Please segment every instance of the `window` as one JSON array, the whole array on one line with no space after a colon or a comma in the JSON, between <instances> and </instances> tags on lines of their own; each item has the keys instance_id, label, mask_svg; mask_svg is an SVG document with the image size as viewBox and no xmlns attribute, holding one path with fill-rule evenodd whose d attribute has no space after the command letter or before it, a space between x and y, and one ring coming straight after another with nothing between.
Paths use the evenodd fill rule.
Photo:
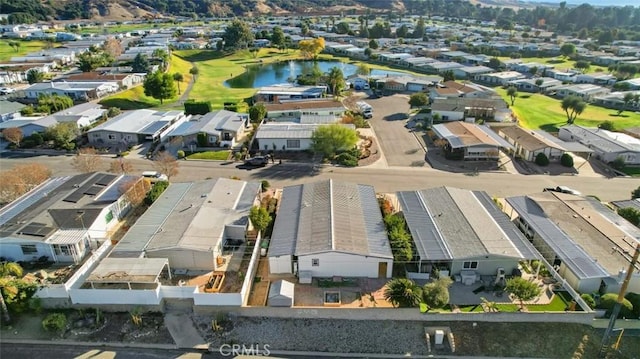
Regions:
<instances>
[{"instance_id":1,"label":"window","mask_svg":"<svg viewBox=\"0 0 640 359\"><path fill-rule=\"evenodd\" d=\"M108 139L111 140L116 140L116 135L114 134L108 134Z\"/></svg>"},{"instance_id":2,"label":"window","mask_svg":"<svg viewBox=\"0 0 640 359\"><path fill-rule=\"evenodd\" d=\"M312 266L317 267L319 266L319 259L312 259Z\"/></svg>"},{"instance_id":3,"label":"window","mask_svg":"<svg viewBox=\"0 0 640 359\"><path fill-rule=\"evenodd\" d=\"M217 141L217 137L215 136L209 136L209 143L216 143Z\"/></svg>"},{"instance_id":4,"label":"window","mask_svg":"<svg viewBox=\"0 0 640 359\"><path fill-rule=\"evenodd\" d=\"M463 262L463 268L466 269L477 269L478 265L478 262L476 261L467 261Z\"/></svg>"},{"instance_id":5,"label":"window","mask_svg":"<svg viewBox=\"0 0 640 359\"><path fill-rule=\"evenodd\" d=\"M223 134L223 140L228 141L232 140L232 137L230 133L226 132L224 133Z\"/></svg>"},{"instance_id":6,"label":"window","mask_svg":"<svg viewBox=\"0 0 640 359\"><path fill-rule=\"evenodd\" d=\"M300 148L300 140L287 140L287 145L286 143L287 148Z\"/></svg>"},{"instance_id":7,"label":"window","mask_svg":"<svg viewBox=\"0 0 640 359\"><path fill-rule=\"evenodd\" d=\"M21 248L24 255L34 254L38 253L38 251L36 247L36 245L21 245Z\"/></svg>"}]
</instances>

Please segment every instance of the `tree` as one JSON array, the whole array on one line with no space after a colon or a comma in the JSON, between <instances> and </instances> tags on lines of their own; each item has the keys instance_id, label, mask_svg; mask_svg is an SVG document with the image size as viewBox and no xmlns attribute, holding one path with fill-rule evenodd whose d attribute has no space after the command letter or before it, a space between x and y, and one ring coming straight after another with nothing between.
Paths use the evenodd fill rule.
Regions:
<instances>
[{"instance_id":1,"label":"tree","mask_svg":"<svg viewBox=\"0 0 640 359\"><path fill-rule=\"evenodd\" d=\"M632 207L628 207L626 208L622 208L618 209L617 213L628 221L633 224L637 227L640 227L640 212L639 210Z\"/></svg>"},{"instance_id":2,"label":"tree","mask_svg":"<svg viewBox=\"0 0 640 359\"><path fill-rule=\"evenodd\" d=\"M357 68L356 70L356 74L358 75L365 76L369 76L371 72L371 71L370 67L366 64L364 63L360 63Z\"/></svg>"},{"instance_id":3,"label":"tree","mask_svg":"<svg viewBox=\"0 0 640 359\"><path fill-rule=\"evenodd\" d=\"M566 153L564 153L561 157L560 162L562 166L567 167L572 167L574 166L574 162L573 158L570 154Z\"/></svg>"},{"instance_id":4,"label":"tree","mask_svg":"<svg viewBox=\"0 0 640 359\"><path fill-rule=\"evenodd\" d=\"M422 294L420 286L409 279L403 278L396 278L391 280L386 284L386 288L384 292L384 298L388 301L395 307L408 308L417 306L420 302Z\"/></svg>"},{"instance_id":5,"label":"tree","mask_svg":"<svg viewBox=\"0 0 640 359\"><path fill-rule=\"evenodd\" d=\"M268 227L271 221L271 216L266 208L261 206L253 206L250 210L249 217L250 221L256 230L264 234L264 232Z\"/></svg>"},{"instance_id":6,"label":"tree","mask_svg":"<svg viewBox=\"0 0 640 359\"><path fill-rule=\"evenodd\" d=\"M198 73L199 75L199 71L198 67L194 66L189 70L189 73L194 76L194 82L197 78Z\"/></svg>"},{"instance_id":7,"label":"tree","mask_svg":"<svg viewBox=\"0 0 640 359\"><path fill-rule=\"evenodd\" d=\"M170 99L176 96L177 90L175 82L172 75L158 71L157 71L152 74L147 75L143 84L144 90L145 95L150 96L156 99L159 99L162 105L165 99Z\"/></svg>"},{"instance_id":8,"label":"tree","mask_svg":"<svg viewBox=\"0 0 640 359\"><path fill-rule=\"evenodd\" d=\"M524 302L529 301L541 294L541 290L536 283L527 280L521 277L515 277L507 280L505 290L513 295L517 299L519 300L521 309L524 309Z\"/></svg>"},{"instance_id":9,"label":"tree","mask_svg":"<svg viewBox=\"0 0 640 359\"><path fill-rule=\"evenodd\" d=\"M225 46L236 48L246 48L250 44L252 44L254 37L251 27L248 23L237 19L235 19L227 26L223 35L224 42Z\"/></svg>"},{"instance_id":10,"label":"tree","mask_svg":"<svg viewBox=\"0 0 640 359\"><path fill-rule=\"evenodd\" d=\"M422 294L422 298L423 302L427 304L431 308L441 308L449 303L449 293L448 289L452 282L449 277L442 277L432 282L427 284L423 287Z\"/></svg>"},{"instance_id":11,"label":"tree","mask_svg":"<svg viewBox=\"0 0 640 359\"><path fill-rule=\"evenodd\" d=\"M29 84L32 84L42 82L44 79L44 73L41 71L36 69L32 69L28 71L27 72L27 80Z\"/></svg>"},{"instance_id":12,"label":"tree","mask_svg":"<svg viewBox=\"0 0 640 359\"><path fill-rule=\"evenodd\" d=\"M489 67L496 70L501 68L502 67L502 63L499 58L495 57L493 57L489 60L488 67Z\"/></svg>"},{"instance_id":13,"label":"tree","mask_svg":"<svg viewBox=\"0 0 640 359\"><path fill-rule=\"evenodd\" d=\"M149 71L150 65L147 56L141 53L138 53L134 59L132 63L132 71L136 73L148 73Z\"/></svg>"},{"instance_id":14,"label":"tree","mask_svg":"<svg viewBox=\"0 0 640 359\"><path fill-rule=\"evenodd\" d=\"M72 122L62 122L50 127L45 130L45 135L54 141L54 146L57 148L61 148L67 150L71 150L75 149L75 144L74 142L79 134L79 130L76 124Z\"/></svg>"},{"instance_id":15,"label":"tree","mask_svg":"<svg viewBox=\"0 0 640 359\"><path fill-rule=\"evenodd\" d=\"M372 49L374 49L374 50L379 48L379 44L378 43L375 39L371 39L369 42L369 46L368 47Z\"/></svg>"},{"instance_id":16,"label":"tree","mask_svg":"<svg viewBox=\"0 0 640 359\"><path fill-rule=\"evenodd\" d=\"M590 68L591 64L587 61L581 60L577 61L574 63L575 68L580 69L586 71Z\"/></svg>"},{"instance_id":17,"label":"tree","mask_svg":"<svg viewBox=\"0 0 640 359\"><path fill-rule=\"evenodd\" d=\"M113 61L113 57L103 52L98 52L86 51L78 56L78 66L82 72L89 72L93 71L97 68L103 66L107 66Z\"/></svg>"},{"instance_id":18,"label":"tree","mask_svg":"<svg viewBox=\"0 0 640 359\"><path fill-rule=\"evenodd\" d=\"M565 43L561 46L560 51L560 52L565 58L572 57L576 52L576 47L574 44L570 43Z\"/></svg>"},{"instance_id":19,"label":"tree","mask_svg":"<svg viewBox=\"0 0 640 359\"><path fill-rule=\"evenodd\" d=\"M403 24L404 25L402 25L396 29L396 37L399 38L405 38L408 36L409 32L409 30L407 26Z\"/></svg>"},{"instance_id":20,"label":"tree","mask_svg":"<svg viewBox=\"0 0 640 359\"><path fill-rule=\"evenodd\" d=\"M577 116L582 113L585 109L587 105L580 97L574 96L570 96L564 97L561 103L561 107L565 112L567 116L567 124L573 124Z\"/></svg>"},{"instance_id":21,"label":"tree","mask_svg":"<svg viewBox=\"0 0 640 359\"><path fill-rule=\"evenodd\" d=\"M249 108L249 115L251 122L255 123L259 123L264 119L267 114L267 111L265 106L264 103L260 102L255 104Z\"/></svg>"},{"instance_id":22,"label":"tree","mask_svg":"<svg viewBox=\"0 0 640 359\"><path fill-rule=\"evenodd\" d=\"M356 130L337 124L331 124L329 125L323 125L314 130L311 141L311 147L312 151L322 154L324 158L333 159L338 154L354 147L358 140L358 135Z\"/></svg>"},{"instance_id":23,"label":"tree","mask_svg":"<svg viewBox=\"0 0 640 359\"><path fill-rule=\"evenodd\" d=\"M511 101L511 105L513 106L518 94L517 88L514 86L509 86L507 89L507 94L509 97Z\"/></svg>"},{"instance_id":24,"label":"tree","mask_svg":"<svg viewBox=\"0 0 640 359\"><path fill-rule=\"evenodd\" d=\"M455 76L452 70L447 70L442 73L443 79L444 82L451 81L455 81Z\"/></svg>"},{"instance_id":25,"label":"tree","mask_svg":"<svg viewBox=\"0 0 640 359\"><path fill-rule=\"evenodd\" d=\"M329 72L327 76L327 83L330 87L333 95L338 95L345 85L344 75L341 69L337 67L332 67Z\"/></svg>"},{"instance_id":26,"label":"tree","mask_svg":"<svg viewBox=\"0 0 640 359\"><path fill-rule=\"evenodd\" d=\"M426 106L429 102L429 100L426 94L422 92L418 92L416 93L415 93L410 96L409 103L411 107L419 107Z\"/></svg>"},{"instance_id":27,"label":"tree","mask_svg":"<svg viewBox=\"0 0 640 359\"><path fill-rule=\"evenodd\" d=\"M83 148L78 150L72 162L73 167L80 172L85 173L98 171L102 164L102 159L94 148Z\"/></svg>"},{"instance_id":28,"label":"tree","mask_svg":"<svg viewBox=\"0 0 640 359\"><path fill-rule=\"evenodd\" d=\"M318 54L323 51L325 47L325 43L324 38L320 37L319 38L307 40L301 40L298 45L301 54L304 58L311 59L317 59Z\"/></svg>"},{"instance_id":29,"label":"tree","mask_svg":"<svg viewBox=\"0 0 640 359\"><path fill-rule=\"evenodd\" d=\"M339 34L346 34L350 32L350 28L349 23L343 21L339 23L336 26L335 32Z\"/></svg>"},{"instance_id":30,"label":"tree","mask_svg":"<svg viewBox=\"0 0 640 359\"><path fill-rule=\"evenodd\" d=\"M549 160L545 153L541 152L537 154L534 161L537 165L542 166L548 166L549 164Z\"/></svg>"},{"instance_id":31,"label":"tree","mask_svg":"<svg viewBox=\"0 0 640 359\"><path fill-rule=\"evenodd\" d=\"M629 104L633 102L635 97L633 93L631 92L626 92L623 98L623 102L622 106L618 111L618 115L622 114L623 111L628 108Z\"/></svg>"},{"instance_id":32,"label":"tree","mask_svg":"<svg viewBox=\"0 0 640 359\"><path fill-rule=\"evenodd\" d=\"M15 280L23 276L23 269L18 263L12 262L0 262L0 307L2 311L4 321L10 324L11 319L8 307L5 298L12 299L18 295L19 290L15 284Z\"/></svg>"},{"instance_id":33,"label":"tree","mask_svg":"<svg viewBox=\"0 0 640 359\"><path fill-rule=\"evenodd\" d=\"M129 161L121 157L116 160L109 163L109 169L108 171L112 173L122 174L126 174L134 172L134 168L132 163Z\"/></svg>"},{"instance_id":34,"label":"tree","mask_svg":"<svg viewBox=\"0 0 640 359\"><path fill-rule=\"evenodd\" d=\"M170 56L169 54L166 50L162 49L155 49L152 53L152 57L158 60L160 60L161 63L161 67L162 71L166 71L168 67L169 63Z\"/></svg>"},{"instance_id":35,"label":"tree","mask_svg":"<svg viewBox=\"0 0 640 359\"><path fill-rule=\"evenodd\" d=\"M423 38L425 34L425 30L426 28L424 19L421 16L418 21L416 27L414 28L413 37L416 38Z\"/></svg>"},{"instance_id":36,"label":"tree","mask_svg":"<svg viewBox=\"0 0 640 359\"><path fill-rule=\"evenodd\" d=\"M640 198L640 185L638 188L634 189L631 193L631 198L633 199Z\"/></svg>"},{"instance_id":37,"label":"tree","mask_svg":"<svg viewBox=\"0 0 640 359\"><path fill-rule=\"evenodd\" d=\"M147 194L151 188L151 183L143 178L136 178L128 181L122 184L118 189L119 193L123 194L128 201L134 206L137 206L143 202Z\"/></svg>"},{"instance_id":38,"label":"tree","mask_svg":"<svg viewBox=\"0 0 640 359\"><path fill-rule=\"evenodd\" d=\"M0 204L4 204L9 203L16 199L28 191L28 186L21 174L15 171L3 171L0 176Z\"/></svg>"},{"instance_id":39,"label":"tree","mask_svg":"<svg viewBox=\"0 0 640 359\"><path fill-rule=\"evenodd\" d=\"M121 114L121 109L117 107L110 107L107 111L106 115L107 115L108 118L112 118L120 114Z\"/></svg>"},{"instance_id":40,"label":"tree","mask_svg":"<svg viewBox=\"0 0 640 359\"><path fill-rule=\"evenodd\" d=\"M182 73L177 72L173 74L173 78L177 85L178 94L180 95L181 93L180 84L184 79L184 75L183 77Z\"/></svg>"},{"instance_id":41,"label":"tree","mask_svg":"<svg viewBox=\"0 0 640 359\"><path fill-rule=\"evenodd\" d=\"M115 38L109 38L105 43L103 47L104 51L105 54L109 55L112 59L116 59L117 58L121 55L123 51L122 46L119 40Z\"/></svg>"},{"instance_id":42,"label":"tree","mask_svg":"<svg viewBox=\"0 0 640 359\"><path fill-rule=\"evenodd\" d=\"M2 132L2 136L8 141L15 144L17 146L15 147L20 147L20 144L23 138L23 134L22 130L18 127L11 127L4 129Z\"/></svg>"},{"instance_id":43,"label":"tree","mask_svg":"<svg viewBox=\"0 0 640 359\"><path fill-rule=\"evenodd\" d=\"M32 163L28 163L17 165L11 170L19 174L25 182L27 191L31 190L51 177L51 171L46 165L39 163L36 162Z\"/></svg>"},{"instance_id":44,"label":"tree","mask_svg":"<svg viewBox=\"0 0 640 359\"><path fill-rule=\"evenodd\" d=\"M278 49L282 49L284 47L285 41L285 35L281 27L277 26L275 26L272 31L271 40L272 45L278 48Z\"/></svg>"},{"instance_id":45,"label":"tree","mask_svg":"<svg viewBox=\"0 0 640 359\"><path fill-rule=\"evenodd\" d=\"M154 158L154 162L153 164L156 169L160 172L166 175L169 179L174 176L178 174L178 167L179 165L177 159L169 153L165 151L161 151L156 154Z\"/></svg>"}]
</instances>

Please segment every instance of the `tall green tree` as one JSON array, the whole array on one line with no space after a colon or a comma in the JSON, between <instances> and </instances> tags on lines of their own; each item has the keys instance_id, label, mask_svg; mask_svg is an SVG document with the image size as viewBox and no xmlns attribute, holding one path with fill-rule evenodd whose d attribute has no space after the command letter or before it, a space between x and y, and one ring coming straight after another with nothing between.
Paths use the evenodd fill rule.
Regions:
<instances>
[{"instance_id":1,"label":"tall green tree","mask_svg":"<svg viewBox=\"0 0 640 359\"><path fill-rule=\"evenodd\" d=\"M507 89L507 94L509 97L511 101L511 105L513 106L518 94L517 88L514 86L509 86Z\"/></svg>"},{"instance_id":2,"label":"tall green tree","mask_svg":"<svg viewBox=\"0 0 640 359\"><path fill-rule=\"evenodd\" d=\"M423 287L422 294L422 298L423 302L427 304L431 308L441 308L448 304L450 298L448 289L452 283L451 278L442 276L438 279L427 284Z\"/></svg>"},{"instance_id":3,"label":"tall green tree","mask_svg":"<svg viewBox=\"0 0 640 359\"><path fill-rule=\"evenodd\" d=\"M148 73L149 71L150 65L147 56L141 53L138 53L134 59L132 63L132 71L136 73Z\"/></svg>"},{"instance_id":4,"label":"tall green tree","mask_svg":"<svg viewBox=\"0 0 640 359\"><path fill-rule=\"evenodd\" d=\"M521 277L515 277L507 280L505 290L513 295L517 299L519 300L521 309L524 309L524 301L529 301L541 294L541 290L536 283L527 280Z\"/></svg>"},{"instance_id":5,"label":"tall green tree","mask_svg":"<svg viewBox=\"0 0 640 359\"><path fill-rule=\"evenodd\" d=\"M587 105L580 97L574 96L568 96L563 99L561 103L561 107L565 112L567 116L567 124L573 124L578 115L579 115L585 110Z\"/></svg>"},{"instance_id":6,"label":"tall green tree","mask_svg":"<svg viewBox=\"0 0 640 359\"><path fill-rule=\"evenodd\" d=\"M328 125L324 125L319 127L312 133L311 146L312 151L322 154L324 158L332 159L339 153L352 149L356 144L358 140L358 136L357 131L348 127L337 124L332 124Z\"/></svg>"},{"instance_id":7,"label":"tall green tree","mask_svg":"<svg viewBox=\"0 0 640 359\"><path fill-rule=\"evenodd\" d=\"M150 96L161 101L159 102L163 105L163 101L175 97L177 93L177 88L172 75L158 71L154 72L154 73L147 75L143 84L145 95Z\"/></svg>"},{"instance_id":8,"label":"tall green tree","mask_svg":"<svg viewBox=\"0 0 640 359\"><path fill-rule=\"evenodd\" d=\"M576 52L576 47L574 44L570 43L564 43L560 48L560 52L562 55L563 56L567 58L572 57Z\"/></svg>"},{"instance_id":9,"label":"tall green tree","mask_svg":"<svg viewBox=\"0 0 640 359\"><path fill-rule=\"evenodd\" d=\"M360 63L357 68L356 70L356 74L364 76L369 76L371 72L371 71L370 67L366 64L364 63Z\"/></svg>"},{"instance_id":10,"label":"tall green tree","mask_svg":"<svg viewBox=\"0 0 640 359\"><path fill-rule=\"evenodd\" d=\"M256 230L264 235L264 231L268 228L272 218L267 209L261 206L253 206L250 210L249 217L250 221Z\"/></svg>"},{"instance_id":11,"label":"tall green tree","mask_svg":"<svg viewBox=\"0 0 640 359\"><path fill-rule=\"evenodd\" d=\"M165 71L167 70L169 63L170 56L168 52L166 50L162 49L157 49L153 51L152 56L154 58L160 61L162 70Z\"/></svg>"},{"instance_id":12,"label":"tall green tree","mask_svg":"<svg viewBox=\"0 0 640 359\"><path fill-rule=\"evenodd\" d=\"M391 280L386 284L386 288L384 292L384 298L395 307L406 308L416 307L420 302L422 294L421 287L409 279L403 278L396 278Z\"/></svg>"},{"instance_id":13,"label":"tall green tree","mask_svg":"<svg viewBox=\"0 0 640 359\"><path fill-rule=\"evenodd\" d=\"M226 47L237 48L246 48L252 43L254 39L254 35L250 25L242 20L235 19L227 26L223 35L224 42Z\"/></svg>"},{"instance_id":14,"label":"tall green tree","mask_svg":"<svg viewBox=\"0 0 640 359\"><path fill-rule=\"evenodd\" d=\"M181 93L180 83L184 80L184 78L183 74L179 72L175 72L172 76L177 85L178 94L180 95Z\"/></svg>"},{"instance_id":15,"label":"tall green tree","mask_svg":"<svg viewBox=\"0 0 640 359\"><path fill-rule=\"evenodd\" d=\"M428 104L429 100L426 94L422 92L418 92L416 93L415 93L410 96L409 103L411 107L420 107L425 106Z\"/></svg>"},{"instance_id":16,"label":"tall green tree","mask_svg":"<svg viewBox=\"0 0 640 359\"><path fill-rule=\"evenodd\" d=\"M32 69L28 71L27 72L27 80L29 84L32 84L42 82L44 79L44 73L41 71L36 69Z\"/></svg>"},{"instance_id":17,"label":"tall green tree","mask_svg":"<svg viewBox=\"0 0 640 359\"><path fill-rule=\"evenodd\" d=\"M271 41L272 45L279 49L283 49L285 42L285 35L281 27L277 26L275 26L272 31L271 37Z\"/></svg>"},{"instance_id":18,"label":"tall green tree","mask_svg":"<svg viewBox=\"0 0 640 359\"><path fill-rule=\"evenodd\" d=\"M423 38L425 34L425 28L426 30L425 22L422 16L421 16L418 21L415 28L414 27L413 37L416 38Z\"/></svg>"},{"instance_id":19,"label":"tall green tree","mask_svg":"<svg viewBox=\"0 0 640 359\"><path fill-rule=\"evenodd\" d=\"M260 102L255 104L249 108L249 115L251 122L255 123L259 123L264 119L267 114L267 111L265 106L264 103Z\"/></svg>"},{"instance_id":20,"label":"tall green tree","mask_svg":"<svg viewBox=\"0 0 640 359\"><path fill-rule=\"evenodd\" d=\"M333 95L338 95L345 85L344 75L341 69L337 67L332 67L327 75L327 83L330 87Z\"/></svg>"},{"instance_id":21,"label":"tall green tree","mask_svg":"<svg viewBox=\"0 0 640 359\"><path fill-rule=\"evenodd\" d=\"M629 104L631 104L634 100L635 97L633 93L629 92L628 92L624 95L623 99L623 103L622 106L618 111L618 115L622 114L623 111L628 108Z\"/></svg>"},{"instance_id":22,"label":"tall green tree","mask_svg":"<svg viewBox=\"0 0 640 359\"><path fill-rule=\"evenodd\" d=\"M52 139L56 148L61 148L67 150L71 150L75 149L75 141L80 134L80 132L76 124L72 122L62 122L46 129L45 134L46 137Z\"/></svg>"},{"instance_id":23,"label":"tall green tree","mask_svg":"<svg viewBox=\"0 0 640 359\"><path fill-rule=\"evenodd\" d=\"M443 79L444 82L451 81L455 81L455 76L452 70L447 70L442 73Z\"/></svg>"},{"instance_id":24,"label":"tall green tree","mask_svg":"<svg viewBox=\"0 0 640 359\"><path fill-rule=\"evenodd\" d=\"M10 323L11 319L8 307L4 297L12 299L18 296L19 290L15 283L16 279L22 278L23 273L23 269L18 263L12 262L0 262L0 307L2 311L3 318L6 323Z\"/></svg>"}]
</instances>

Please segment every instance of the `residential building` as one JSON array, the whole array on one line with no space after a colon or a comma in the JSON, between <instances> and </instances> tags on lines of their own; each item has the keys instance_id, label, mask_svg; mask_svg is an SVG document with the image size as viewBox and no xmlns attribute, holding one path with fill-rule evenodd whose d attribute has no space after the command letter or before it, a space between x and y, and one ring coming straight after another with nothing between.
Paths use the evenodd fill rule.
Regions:
<instances>
[{"instance_id":1,"label":"residential building","mask_svg":"<svg viewBox=\"0 0 640 359\"><path fill-rule=\"evenodd\" d=\"M430 89L429 96L432 101L437 98L459 98L463 97L468 98L485 98L495 96L496 92L492 89L473 83L461 83L453 81L447 81Z\"/></svg>"},{"instance_id":2,"label":"residential building","mask_svg":"<svg viewBox=\"0 0 640 359\"><path fill-rule=\"evenodd\" d=\"M606 163L610 163L618 158L622 158L625 165L640 165L640 139L635 138L626 134L617 132L613 132L598 128L592 128L575 125L566 125L559 128L558 138L568 142L575 141L593 150L595 158L600 160Z\"/></svg>"},{"instance_id":3,"label":"residential building","mask_svg":"<svg viewBox=\"0 0 640 359\"><path fill-rule=\"evenodd\" d=\"M120 88L125 89L130 88L143 82L144 80L144 74L114 74L95 72L84 72L82 73L69 75L55 80L57 82L115 82Z\"/></svg>"},{"instance_id":4,"label":"residential building","mask_svg":"<svg viewBox=\"0 0 640 359\"><path fill-rule=\"evenodd\" d=\"M327 180L318 182L284 187L278 214L276 218L268 252L269 266L271 274L293 274L299 277L300 283L311 283L312 278L341 276L348 277L390 278L392 274L393 258L389 241L377 200L375 191L372 186Z\"/></svg>"},{"instance_id":5,"label":"residential building","mask_svg":"<svg viewBox=\"0 0 640 359\"><path fill-rule=\"evenodd\" d=\"M527 161L534 162L539 153L543 153L550 161L555 162L560 161L561 156L565 153L564 149L555 142L549 140L535 131L522 128L518 126L508 126L499 128L498 134L515 147L514 154Z\"/></svg>"},{"instance_id":6,"label":"residential building","mask_svg":"<svg viewBox=\"0 0 640 359\"><path fill-rule=\"evenodd\" d=\"M323 124L306 123L304 124L299 123L273 122L268 122L260 125L255 135L255 140L257 141L258 147L261 151L277 150L278 151L299 151L308 150L312 143L312 136L314 131ZM355 129L355 125L345 124L344 126Z\"/></svg>"},{"instance_id":7,"label":"residential building","mask_svg":"<svg viewBox=\"0 0 640 359\"><path fill-rule=\"evenodd\" d=\"M441 81L443 79L438 76L422 76L418 77L410 76L387 76L378 78L375 81L377 89L381 89L386 92L420 92L427 91L429 87L433 86Z\"/></svg>"},{"instance_id":8,"label":"residential building","mask_svg":"<svg viewBox=\"0 0 640 359\"><path fill-rule=\"evenodd\" d=\"M498 160L500 149L506 149L513 150L513 146L493 132L489 127L472 123L457 121L435 125L431 128L437 137L446 141L446 143L443 149L446 158L460 160Z\"/></svg>"},{"instance_id":9,"label":"residential building","mask_svg":"<svg viewBox=\"0 0 640 359\"><path fill-rule=\"evenodd\" d=\"M546 261L566 280L566 284L583 293L617 293L624 278L635 248L639 242L640 230L595 199L591 198L556 192L541 192L535 194L506 198L505 211L523 231ZM628 288L629 292L640 292L640 264L637 263Z\"/></svg>"},{"instance_id":10,"label":"residential building","mask_svg":"<svg viewBox=\"0 0 640 359\"><path fill-rule=\"evenodd\" d=\"M136 222L114 248L109 258L166 258L171 268L196 271L220 271L228 259L228 241L238 246L245 242L247 231L251 229L248 216L251 207L258 203L258 197L261 191L260 182L247 182L224 178L194 182L172 183L145 213Z\"/></svg>"},{"instance_id":11,"label":"residential building","mask_svg":"<svg viewBox=\"0 0 640 359\"><path fill-rule=\"evenodd\" d=\"M478 75L486 74L495 72L495 70L489 67L483 66L466 66L459 68L453 69L454 76L459 79L474 79Z\"/></svg>"},{"instance_id":12,"label":"residential building","mask_svg":"<svg viewBox=\"0 0 640 359\"><path fill-rule=\"evenodd\" d=\"M339 101L331 99L314 99L310 100L282 101L276 103L267 103L265 106L267 112L266 119L269 121L307 123L318 123L312 121L320 121L320 123L333 123L339 120L342 116L346 109L343 104Z\"/></svg>"},{"instance_id":13,"label":"residential building","mask_svg":"<svg viewBox=\"0 0 640 359\"><path fill-rule=\"evenodd\" d=\"M621 110L640 111L640 102L633 101L625 103L624 98L627 93L631 93L631 95L636 96L640 96L640 90L634 90L636 91L613 92L604 95L592 97L592 101L596 104L608 108Z\"/></svg>"},{"instance_id":14,"label":"residential building","mask_svg":"<svg viewBox=\"0 0 640 359\"><path fill-rule=\"evenodd\" d=\"M511 119L511 112L508 108L507 104L500 98L490 99L492 98L466 98L455 97L453 98L433 98L431 107L433 115L437 114L442 121L457 121L472 118L481 118L501 122Z\"/></svg>"},{"instance_id":15,"label":"residential building","mask_svg":"<svg viewBox=\"0 0 640 359\"><path fill-rule=\"evenodd\" d=\"M480 280L481 276L496 276L500 270L508 275L518 268L519 261L539 258L539 254L518 229L498 207L487 193L482 191L472 191L449 187L440 187L423 190L396 192L399 208L405 218L417 251L416 261L406 266L408 279L429 279L435 272L442 276L453 276L456 282L461 282L466 285L471 285Z\"/></svg>"},{"instance_id":16,"label":"residential building","mask_svg":"<svg viewBox=\"0 0 640 359\"><path fill-rule=\"evenodd\" d=\"M611 91L607 88L596 85L588 84L572 84L570 85L561 85L547 88L547 93L558 97L563 98L569 96L576 96L582 98L584 101L591 102L594 98L608 94Z\"/></svg>"},{"instance_id":17,"label":"residential building","mask_svg":"<svg viewBox=\"0 0 640 359\"><path fill-rule=\"evenodd\" d=\"M321 98L326 94L327 90L326 86L298 86L286 84L288 85L268 86L260 88L254 95L254 102L277 103L282 100L313 99Z\"/></svg>"},{"instance_id":18,"label":"residential building","mask_svg":"<svg viewBox=\"0 0 640 359\"><path fill-rule=\"evenodd\" d=\"M135 181L130 190L147 192L140 177L93 172L72 176L53 178L36 187L23 196L0 209L0 256L10 261L50 261L62 263L80 263L91 249L96 249L104 242L110 240L111 231L130 208L130 203L125 194L121 193L123 184Z\"/></svg>"},{"instance_id":19,"label":"residential building","mask_svg":"<svg viewBox=\"0 0 640 359\"><path fill-rule=\"evenodd\" d=\"M497 85L506 86L509 82L525 78L526 76L519 72L515 71L506 71L504 72L493 73L483 74L478 74L474 76L474 81L484 83L491 85Z\"/></svg>"},{"instance_id":20,"label":"residential building","mask_svg":"<svg viewBox=\"0 0 640 359\"><path fill-rule=\"evenodd\" d=\"M97 99L118 91L119 87L117 83L111 82L44 82L40 83L35 83L24 90L26 99L36 100L43 95L55 95L68 96L75 101L88 101L92 99Z\"/></svg>"},{"instance_id":21,"label":"residential building","mask_svg":"<svg viewBox=\"0 0 640 359\"><path fill-rule=\"evenodd\" d=\"M73 123L79 128L87 127L104 118L107 109L103 109L101 105L94 103L83 103L44 117L18 117L12 120L0 123L0 130L11 127L16 127L22 130L23 136L27 137L36 132L43 133L49 128L61 123Z\"/></svg>"},{"instance_id":22,"label":"residential building","mask_svg":"<svg viewBox=\"0 0 640 359\"><path fill-rule=\"evenodd\" d=\"M616 83L617 79L613 74L605 73L601 73L595 72L597 73L584 74L580 74L576 76L575 82L579 84L591 84L603 86L611 86Z\"/></svg>"},{"instance_id":23,"label":"residential building","mask_svg":"<svg viewBox=\"0 0 640 359\"><path fill-rule=\"evenodd\" d=\"M553 78L545 77L538 78L521 79L508 82L510 86L515 86L519 91L530 92L545 92L547 89L562 85L561 81Z\"/></svg>"},{"instance_id":24,"label":"residential building","mask_svg":"<svg viewBox=\"0 0 640 359\"><path fill-rule=\"evenodd\" d=\"M125 112L95 127L88 131L88 139L90 144L97 147L114 146L119 146L123 148L149 141L155 142L164 140L170 132L184 122L189 120L190 116L185 116L184 112L180 111L160 111L145 109Z\"/></svg>"},{"instance_id":25,"label":"residential building","mask_svg":"<svg viewBox=\"0 0 640 359\"><path fill-rule=\"evenodd\" d=\"M245 133L250 127L249 115L245 113L238 113L225 110L219 110L202 115L195 115L191 117L189 121L184 122L167 134L169 141L180 140L185 148L202 147L203 143L198 141L198 136L203 133L206 137L206 147L235 147Z\"/></svg>"}]
</instances>

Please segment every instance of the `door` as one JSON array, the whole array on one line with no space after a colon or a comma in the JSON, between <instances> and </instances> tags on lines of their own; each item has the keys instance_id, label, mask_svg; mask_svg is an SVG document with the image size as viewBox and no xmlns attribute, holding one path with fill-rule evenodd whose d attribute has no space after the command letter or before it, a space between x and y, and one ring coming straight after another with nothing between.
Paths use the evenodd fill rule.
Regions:
<instances>
[{"instance_id":1,"label":"door","mask_svg":"<svg viewBox=\"0 0 640 359\"><path fill-rule=\"evenodd\" d=\"M387 262L379 262L378 269L378 277L381 278L387 278Z\"/></svg>"}]
</instances>

